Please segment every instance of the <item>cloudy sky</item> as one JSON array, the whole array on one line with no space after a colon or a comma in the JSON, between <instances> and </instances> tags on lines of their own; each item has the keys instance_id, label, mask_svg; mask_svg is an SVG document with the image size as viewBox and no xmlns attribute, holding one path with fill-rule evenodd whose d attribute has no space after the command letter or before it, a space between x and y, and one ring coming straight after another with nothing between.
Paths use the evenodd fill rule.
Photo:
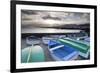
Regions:
<instances>
[{"instance_id":1,"label":"cloudy sky","mask_svg":"<svg viewBox=\"0 0 100 73\"><path fill-rule=\"evenodd\" d=\"M43 11L29 10L21 10L21 21L22 27L59 27L64 25L73 24L78 24L76 25L85 24L89 24L90 20L90 14L88 13L82 13L68 12L62 12L48 11Z\"/></svg>"}]
</instances>

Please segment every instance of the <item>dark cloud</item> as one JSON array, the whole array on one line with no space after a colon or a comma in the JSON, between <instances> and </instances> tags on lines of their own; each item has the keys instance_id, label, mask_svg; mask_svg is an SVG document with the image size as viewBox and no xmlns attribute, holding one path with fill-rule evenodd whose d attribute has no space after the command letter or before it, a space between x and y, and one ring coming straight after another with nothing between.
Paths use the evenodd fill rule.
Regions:
<instances>
[{"instance_id":1,"label":"dark cloud","mask_svg":"<svg viewBox=\"0 0 100 73\"><path fill-rule=\"evenodd\" d=\"M90 14L88 13L72 12L64 12L58 11L60 12L54 11L43 11L29 10L21 10L22 14L21 19L22 17L21 23L22 21L22 26L24 26L29 25L35 27L35 26L39 27L37 26L42 27L51 27L64 26L68 24L89 24L90 22Z\"/></svg>"}]
</instances>

